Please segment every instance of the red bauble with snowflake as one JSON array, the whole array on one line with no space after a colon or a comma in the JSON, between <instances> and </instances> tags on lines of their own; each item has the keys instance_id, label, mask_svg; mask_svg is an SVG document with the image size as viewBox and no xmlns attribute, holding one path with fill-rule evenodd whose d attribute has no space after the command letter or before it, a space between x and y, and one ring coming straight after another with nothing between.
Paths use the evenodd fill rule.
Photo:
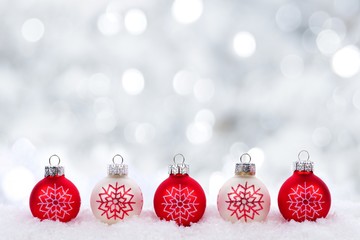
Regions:
<instances>
[{"instance_id":1,"label":"red bauble with snowflake","mask_svg":"<svg viewBox=\"0 0 360 240\"><path fill-rule=\"evenodd\" d=\"M170 176L160 184L155 193L154 198L154 208L157 216L161 219L169 221L175 221L178 225L189 226L193 223L198 222L202 217L205 211L206 205L206 198L203 190L199 183L188 175L189 167L188 165L184 164L184 156L178 153L174 158L174 165L169 165L169 172ZM180 164L175 162L176 156L181 156L183 160Z\"/></svg>"},{"instance_id":2,"label":"red bauble with snowflake","mask_svg":"<svg viewBox=\"0 0 360 240\"><path fill-rule=\"evenodd\" d=\"M91 195L90 202L91 208L94 215L96 217L105 223L112 224L123 220L134 215L139 215L141 212L143 204L143 198L142 193L138 185L133 180L128 177L128 166L124 164L122 156L117 154L113 159L113 164L108 165L108 176L101 180L94 188ZM115 163L115 158L118 157L122 160L121 164Z\"/></svg>"},{"instance_id":3,"label":"red bauble with snowflake","mask_svg":"<svg viewBox=\"0 0 360 240\"><path fill-rule=\"evenodd\" d=\"M270 209L270 196L266 187L255 175L255 164L251 163L250 164L251 158L249 154L245 153L240 158L240 163L236 164L235 171L235 176L229 179L221 188L218 195L217 205L219 213L224 220L235 222L239 221L243 222L262 221L266 219ZM249 163L242 162L245 156L249 157Z\"/></svg>"},{"instance_id":4,"label":"red bauble with snowflake","mask_svg":"<svg viewBox=\"0 0 360 240\"><path fill-rule=\"evenodd\" d=\"M76 217L80 209L81 201L79 192L75 185L64 176L64 168L58 165L53 167L51 164L51 159L56 156L60 162L58 155L54 155L49 158L50 166L45 166L45 178L36 184L31 193L29 202L31 211L33 216L43 220L47 219L56 221L67 222Z\"/></svg>"},{"instance_id":5,"label":"red bauble with snowflake","mask_svg":"<svg viewBox=\"0 0 360 240\"><path fill-rule=\"evenodd\" d=\"M313 173L313 162L309 162L309 155L307 151L301 151L299 154L299 161L294 163L295 170L292 176L286 180L280 189L278 197L278 203L280 212L286 220L294 220L300 222L307 220L310 221L314 221L319 218L325 218L330 210L331 202L331 197L329 189L323 181ZM301 154L306 154L307 158L304 160L300 160Z\"/></svg>"}]
</instances>

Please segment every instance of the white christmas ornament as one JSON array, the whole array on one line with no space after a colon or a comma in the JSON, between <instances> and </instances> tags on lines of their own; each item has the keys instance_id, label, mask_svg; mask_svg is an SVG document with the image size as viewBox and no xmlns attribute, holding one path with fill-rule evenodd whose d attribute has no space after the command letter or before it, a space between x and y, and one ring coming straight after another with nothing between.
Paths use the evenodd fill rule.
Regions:
<instances>
[{"instance_id":1,"label":"white christmas ornament","mask_svg":"<svg viewBox=\"0 0 360 240\"><path fill-rule=\"evenodd\" d=\"M128 166L123 163L123 159L121 155L118 154L113 157L113 164L108 165L108 176L99 182L94 188L91 195L90 202L92 211L95 217L106 223L111 224L121 221L131 216L140 214L143 206L143 196L141 190L134 180L128 178ZM116 157L121 157L121 164L114 163Z\"/></svg>"},{"instance_id":2,"label":"white christmas ornament","mask_svg":"<svg viewBox=\"0 0 360 240\"><path fill-rule=\"evenodd\" d=\"M227 221L235 222L240 221L244 222L259 221L265 220L270 210L270 196L266 187L255 175L256 171L255 164L251 163L250 164L251 158L249 154L245 153L240 158L240 163L236 163L235 176L229 179L220 189L217 202L218 210L222 218ZM248 163L244 163L243 159L246 155L249 159Z\"/></svg>"}]
</instances>

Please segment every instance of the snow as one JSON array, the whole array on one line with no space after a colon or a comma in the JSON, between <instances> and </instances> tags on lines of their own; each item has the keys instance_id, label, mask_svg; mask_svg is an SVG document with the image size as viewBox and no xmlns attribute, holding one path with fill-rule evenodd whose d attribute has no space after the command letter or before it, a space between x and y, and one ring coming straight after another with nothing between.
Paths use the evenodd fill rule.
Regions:
<instances>
[{"instance_id":1,"label":"snow","mask_svg":"<svg viewBox=\"0 0 360 240\"><path fill-rule=\"evenodd\" d=\"M214 205L208 207L202 220L190 227L179 227L172 222L160 221L155 215L152 209L145 209L140 216L133 217L117 224L109 225L100 222L94 217L89 209L85 209L81 210L77 218L70 222L66 223L47 221L40 221L32 216L29 209L16 207L12 205L0 205L0 226L1 240L25 240L30 239L43 240L58 240L62 239L71 240L81 240L134 239L138 240L143 239L220 239L224 240L229 239L274 239L278 240L287 239L314 239L318 240L323 239L340 239L344 240L349 239L358 239L360 235L360 203L351 201L335 201L326 219L320 219L316 222L308 222L298 223L293 221L289 222L283 220L277 208L273 206L266 221L262 222L248 223L235 223L225 222L219 215Z\"/></svg>"}]
</instances>

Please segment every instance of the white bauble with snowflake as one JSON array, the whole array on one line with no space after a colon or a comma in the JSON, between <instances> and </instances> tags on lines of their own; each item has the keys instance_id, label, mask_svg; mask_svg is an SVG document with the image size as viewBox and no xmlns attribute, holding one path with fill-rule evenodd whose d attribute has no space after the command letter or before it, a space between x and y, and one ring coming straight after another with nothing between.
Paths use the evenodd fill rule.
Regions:
<instances>
[{"instance_id":1,"label":"white bauble with snowflake","mask_svg":"<svg viewBox=\"0 0 360 240\"><path fill-rule=\"evenodd\" d=\"M269 212L271 202L269 193L266 187L255 175L255 164L247 163L242 162L242 158L245 156L251 156L247 154L243 154L240 159L241 159L241 163L236 164L235 172L235 176L229 179L220 189L217 202L218 210L222 218L225 220L233 222L242 221L242 222L259 221L265 220Z\"/></svg>"},{"instance_id":2,"label":"white bauble with snowflake","mask_svg":"<svg viewBox=\"0 0 360 240\"><path fill-rule=\"evenodd\" d=\"M94 188L91 195L90 202L91 208L94 215L96 217L105 223L112 224L123 220L134 215L140 215L143 205L143 196L141 190L134 180L128 177L127 176L127 165L114 163L114 164L109 165L108 172L108 176L101 180Z\"/></svg>"}]
</instances>

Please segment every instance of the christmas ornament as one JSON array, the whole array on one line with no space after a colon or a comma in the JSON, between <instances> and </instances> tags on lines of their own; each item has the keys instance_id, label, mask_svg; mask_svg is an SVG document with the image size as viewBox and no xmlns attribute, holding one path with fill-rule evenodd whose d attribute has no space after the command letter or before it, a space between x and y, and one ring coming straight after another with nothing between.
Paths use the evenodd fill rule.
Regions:
<instances>
[{"instance_id":1,"label":"christmas ornament","mask_svg":"<svg viewBox=\"0 0 360 240\"><path fill-rule=\"evenodd\" d=\"M182 154L178 154L173 157L174 164L169 166L169 177L160 184L155 193L154 198L154 208L157 215L160 219L164 219L168 221L174 221L179 225L188 226L192 223L198 222L204 214L206 206L206 199L204 191L197 181L196 181L188 175L189 171L189 165L185 164L185 159ZM181 157L183 162L179 163L176 162L176 157Z\"/></svg>"},{"instance_id":2,"label":"christmas ornament","mask_svg":"<svg viewBox=\"0 0 360 240\"><path fill-rule=\"evenodd\" d=\"M313 173L314 162L309 161L310 156L307 151L303 150L298 155L298 160L294 164L294 172L292 176L286 180L280 189L278 197L278 204L280 212L286 220L294 220L300 222L307 220L314 221L318 218L322 218L326 217L329 211L331 203L331 198L329 190L325 183ZM305 160L300 159L302 154L305 155Z\"/></svg>"},{"instance_id":3,"label":"christmas ornament","mask_svg":"<svg viewBox=\"0 0 360 240\"><path fill-rule=\"evenodd\" d=\"M65 177L64 173L64 169L60 164L60 158L56 155L52 155L49 159L49 166L45 166L45 178L36 184L31 193L29 202L31 211L34 217L36 217L42 220L47 219L56 221L67 222L76 217L79 211L81 202L79 191L74 184ZM58 162L57 166L53 166L51 162L52 158L57 158Z\"/></svg>"},{"instance_id":4,"label":"christmas ornament","mask_svg":"<svg viewBox=\"0 0 360 240\"><path fill-rule=\"evenodd\" d=\"M235 222L240 221L244 222L259 221L263 221L268 215L270 208L270 196L266 187L255 175L256 171L255 164L251 163L251 156L247 153L240 156L240 163L237 163L235 167L235 176L229 179L220 189L217 202L218 210L222 218L228 221ZM247 163L243 162L244 157L248 157L249 161Z\"/></svg>"},{"instance_id":5,"label":"christmas ornament","mask_svg":"<svg viewBox=\"0 0 360 240\"><path fill-rule=\"evenodd\" d=\"M108 165L108 176L99 182L94 188L91 195L90 202L92 211L95 217L108 224L112 224L123 220L134 215L139 215L141 212L143 204L143 198L141 190L134 180L130 179L128 176L128 166L123 163L123 157L117 153L112 160L113 164ZM115 158L117 157L121 158L121 164L115 163Z\"/></svg>"}]
</instances>

